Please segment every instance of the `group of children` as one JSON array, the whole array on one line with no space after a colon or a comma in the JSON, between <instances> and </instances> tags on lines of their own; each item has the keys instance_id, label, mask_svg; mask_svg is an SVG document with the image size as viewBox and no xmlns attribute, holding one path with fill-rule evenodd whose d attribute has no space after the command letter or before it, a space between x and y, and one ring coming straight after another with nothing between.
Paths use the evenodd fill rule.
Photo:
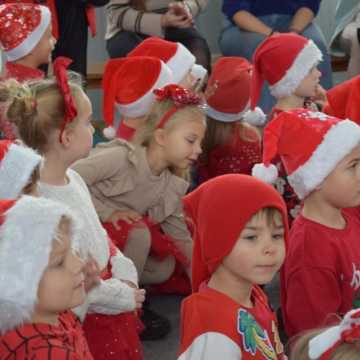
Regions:
<instances>
[{"instance_id":1,"label":"group of children","mask_svg":"<svg viewBox=\"0 0 360 360\"><path fill-rule=\"evenodd\" d=\"M356 359L359 355L360 250L356 241L360 226L360 128L356 114L357 78L325 92L319 85L320 74L316 67L323 55L313 42L297 34L277 34L270 36L257 48L253 64L239 57L220 58L215 64L204 92L192 90L202 88L207 76L196 67L194 56L182 45L155 38L147 38L125 58L110 60L106 65L103 83L105 134L111 141L98 144L93 150L92 107L78 77L67 72L71 60L59 57L53 64L54 77L46 78L37 68L49 59L53 43L49 10L42 6L18 3L0 6L0 25L13 30L0 35L7 59L6 72L0 83L0 123L3 139L0 143L0 359L143 359L140 334L167 325L155 314L146 322L145 287L151 291L190 294L182 303L179 360L210 359L297 359ZM263 286L271 282L280 271L282 317L278 319L268 302ZM264 81L268 82L278 104L267 117L256 106ZM291 340L285 351L278 329L279 324ZM189 179L196 188L189 193Z\"/></svg>"}]
</instances>

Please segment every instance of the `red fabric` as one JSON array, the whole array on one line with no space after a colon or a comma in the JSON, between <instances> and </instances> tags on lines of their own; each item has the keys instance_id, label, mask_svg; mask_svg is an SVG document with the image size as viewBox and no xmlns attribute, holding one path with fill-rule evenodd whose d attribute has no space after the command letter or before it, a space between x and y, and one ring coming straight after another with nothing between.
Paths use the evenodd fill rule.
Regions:
<instances>
[{"instance_id":1,"label":"red fabric","mask_svg":"<svg viewBox=\"0 0 360 360\"><path fill-rule=\"evenodd\" d=\"M259 139L258 141L253 133L246 134L247 137L251 139L251 141L243 140L237 133L233 135L233 139L229 144L216 146L209 154L207 162L205 163L200 161L197 168L200 184L214 177L221 175L235 173L251 175L252 168L257 163L261 162L261 144Z\"/></svg>"},{"instance_id":2,"label":"red fabric","mask_svg":"<svg viewBox=\"0 0 360 360\"><path fill-rule=\"evenodd\" d=\"M192 262L192 281L193 291L197 291L200 284L208 279L222 261L231 251L245 225L260 209L270 207L278 209L282 215L286 240L288 235L286 208L282 198L273 187L251 176L236 174L230 174L211 179L183 198L186 213L191 219L195 226L194 246ZM219 226L222 221L226 222L226 226Z\"/></svg>"},{"instance_id":3,"label":"red fabric","mask_svg":"<svg viewBox=\"0 0 360 360\"><path fill-rule=\"evenodd\" d=\"M347 224L344 230L332 229L307 219L300 215L294 222L290 233L289 246L281 277L281 301L285 328L288 335L292 336L304 330L323 326L332 321L334 315L342 316L354 307L360 307L360 249L359 244L360 222L359 216L354 215L354 211L346 210L344 214Z\"/></svg>"},{"instance_id":4,"label":"red fabric","mask_svg":"<svg viewBox=\"0 0 360 360\"><path fill-rule=\"evenodd\" d=\"M0 355L1 359L14 360L27 360L31 359L42 360L93 360L83 333L81 325L79 321L72 312L68 311L59 315L59 324L56 326L45 324L26 324L6 333L6 334L0 337Z\"/></svg>"},{"instance_id":5,"label":"red fabric","mask_svg":"<svg viewBox=\"0 0 360 360\"><path fill-rule=\"evenodd\" d=\"M122 121L121 120L119 126L117 130L116 137L122 139L129 141L131 141L135 134L136 131L137 130L127 125Z\"/></svg>"},{"instance_id":6,"label":"red fabric","mask_svg":"<svg viewBox=\"0 0 360 360\"><path fill-rule=\"evenodd\" d=\"M210 288L203 284L199 292L192 295L183 301L181 311L181 337L180 354L184 353L193 343L196 338L208 332L218 333L226 336L238 345L241 352L241 359L245 360L249 359L266 360L271 359L262 353L262 346L254 340L256 345L254 355L244 347L249 339L244 337L239 328L239 322L241 322L240 310L253 317L262 330L266 332L268 336L262 344L268 349L273 349L275 353L272 358L280 360L287 359L283 353L283 348L278 335L276 317L269 307L266 296L259 287L254 287L252 297L254 306L250 308L243 307L226 295L222 293ZM253 335L250 331L247 335Z\"/></svg>"},{"instance_id":7,"label":"red fabric","mask_svg":"<svg viewBox=\"0 0 360 360\"><path fill-rule=\"evenodd\" d=\"M90 350L96 360L109 360L113 359L136 360L143 360L143 354L142 346L138 335L143 331L144 327L136 311L113 315L106 315L94 313L87 315L83 324L84 333L89 345ZM112 277L111 270L111 264L109 260L107 271L102 274L102 279L106 280ZM110 238L109 241L110 257L116 256L116 249Z\"/></svg>"}]
</instances>

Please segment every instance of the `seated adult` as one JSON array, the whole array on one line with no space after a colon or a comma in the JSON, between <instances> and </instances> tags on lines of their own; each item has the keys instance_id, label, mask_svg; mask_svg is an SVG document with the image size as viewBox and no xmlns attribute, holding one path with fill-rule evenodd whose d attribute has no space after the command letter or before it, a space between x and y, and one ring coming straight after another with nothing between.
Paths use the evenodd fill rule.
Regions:
<instances>
[{"instance_id":1,"label":"seated adult","mask_svg":"<svg viewBox=\"0 0 360 360\"><path fill-rule=\"evenodd\" d=\"M300 34L314 41L323 54L323 60L318 67L322 74L320 83L326 89L332 88L332 74L331 63L325 39L320 29L313 21L314 18L318 12L321 0L224 0L223 5L223 11L226 15L225 26L220 36L220 48L225 56L239 56L244 57L250 61L257 46L268 36L276 32L292 32ZM270 94L268 87L265 85L260 102L260 107L266 112L270 111L275 102L274 98Z\"/></svg>"},{"instance_id":2,"label":"seated adult","mask_svg":"<svg viewBox=\"0 0 360 360\"><path fill-rule=\"evenodd\" d=\"M203 66L209 71L211 59L210 51L207 42L200 34L194 25L194 18L207 6L207 0L187 0L171 2L167 0L111 0L107 8L107 31L106 36L108 52L111 58L124 57L148 36L159 36L169 41L180 42L192 52L196 58L196 63Z\"/></svg>"}]
</instances>

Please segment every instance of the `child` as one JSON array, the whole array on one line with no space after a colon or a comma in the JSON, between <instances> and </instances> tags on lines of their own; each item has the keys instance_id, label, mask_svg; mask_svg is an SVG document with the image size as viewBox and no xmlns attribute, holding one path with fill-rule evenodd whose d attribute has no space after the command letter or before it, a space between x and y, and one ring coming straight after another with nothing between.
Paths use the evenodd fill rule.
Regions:
<instances>
[{"instance_id":1,"label":"child","mask_svg":"<svg viewBox=\"0 0 360 360\"><path fill-rule=\"evenodd\" d=\"M274 157L279 155L283 162L288 175L288 180L298 197L304 201L301 212L293 224L290 235L289 247L281 279L281 301L286 333L291 336L303 330L322 326L331 314L342 316L357 304L360 297L359 288L360 249L358 245L358 236L360 229L360 220L356 214L343 209L360 206L360 173L359 169L360 145L360 126L349 120L341 120L324 114L303 109L299 109L282 113L265 128L264 137L264 153L263 158L265 166L256 165L258 172L265 176Z\"/></svg>"},{"instance_id":2,"label":"child","mask_svg":"<svg viewBox=\"0 0 360 360\"><path fill-rule=\"evenodd\" d=\"M36 193L36 186L39 176L39 168L41 157L36 152L31 149L14 143L8 140L0 140L0 199L16 199L22 194L32 194Z\"/></svg>"},{"instance_id":3,"label":"child","mask_svg":"<svg viewBox=\"0 0 360 360\"><path fill-rule=\"evenodd\" d=\"M195 226L194 250L192 268L194 294L183 301L181 313L181 344L179 360L246 359L286 359L278 334L275 315L268 304L267 298L259 286L270 282L283 263L285 255L285 242L288 236L286 207L280 195L270 186L250 176L237 174L228 174L209 180L184 198L185 209ZM223 222L219 214L224 214Z\"/></svg>"},{"instance_id":4,"label":"child","mask_svg":"<svg viewBox=\"0 0 360 360\"><path fill-rule=\"evenodd\" d=\"M322 58L322 53L313 42L300 35L291 33L287 34L279 34L269 37L259 45L254 55L254 59L250 102L250 106L253 111L258 102L264 81L269 82L271 94L277 99L276 105L268 116L268 120L270 121L283 111L289 110L295 108L302 108L307 106L306 102L310 98L318 95L320 73L316 67ZM284 199L287 205L290 225L300 209L300 202L286 179L286 173L284 167L279 158L274 158L273 163L279 169L280 175L277 179L275 186Z\"/></svg>"},{"instance_id":5,"label":"child","mask_svg":"<svg viewBox=\"0 0 360 360\"><path fill-rule=\"evenodd\" d=\"M117 136L129 141L133 138L135 131L143 125L146 120L146 116L149 112L155 100L154 89L160 88L173 82L173 74L166 64L159 59L145 56L141 57L137 57L114 59L108 61L105 67L103 82L104 97L103 106L104 119L108 127L104 129L104 135L109 139L114 139L116 131L114 127L113 128L115 108L121 117L121 125L118 129Z\"/></svg>"},{"instance_id":6,"label":"child","mask_svg":"<svg viewBox=\"0 0 360 360\"><path fill-rule=\"evenodd\" d=\"M306 333L297 339L291 352L290 360L354 360L360 358L360 336L359 332L360 328L360 314L359 310L350 310L345 316L339 325L320 330L313 330Z\"/></svg>"},{"instance_id":7,"label":"child","mask_svg":"<svg viewBox=\"0 0 360 360\"><path fill-rule=\"evenodd\" d=\"M350 119L356 123L360 124L360 113L358 104L360 100L360 75L339 84L327 91L327 103L325 104L324 111L326 114L337 117L343 119Z\"/></svg>"},{"instance_id":8,"label":"child","mask_svg":"<svg viewBox=\"0 0 360 360\"><path fill-rule=\"evenodd\" d=\"M83 303L85 296L83 263L75 253L71 246L75 231L74 218L67 207L49 200L23 196L18 201L0 200L0 324L0 359L28 360L26 359L92 360L80 323L73 313L69 310Z\"/></svg>"},{"instance_id":9,"label":"child","mask_svg":"<svg viewBox=\"0 0 360 360\"><path fill-rule=\"evenodd\" d=\"M73 162L88 155L92 145L93 128L91 124L91 103L79 85L75 83L67 83L66 67L69 63L65 58L57 58L54 64L54 70L58 81L48 80L32 84L31 88L36 107L26 108L26 99L17 98L17 102L22 102L26 112L14 111L15 101L10 105L8 112L12 114L10 120L15 121L23 141L29 146L37 150L43 155L44 159L40 172L39 192L42 196L60 201L71 207L82 225L78 233L81 252L87 256L88 252L96 261L102 273L102 280L99 285L90 291L82 308L76 310L82 320L87 310L90 314L85 318L84 329L92 353L95 359L110 359L113 355L123 359L141 359L141 346L138 338L137 319L132 311L140 307L144 299L144 290L137 289L137 273L132 261L115 249L98 219L86 186L79 175L68 168Z\"/></svg>"},{"instance_id":10,"label":"child","mask_svg":"<svg viewBox=\"0 0 360 360\"><path fill-rule=\"evenodd\" d=\"M89 187L96 210L114 242L128 256L134 261L142 284L159 284L169 279L174 272L176 258L180 274L185 269L189 275L192 250L192 240L183 216L181 198L186 192L189 183L175 174L186 171L196 161L201 151L200 145L205 131L205 119L200 106L200 98L195 94L176 85L170 85L156 91L158 99L154 106L144 127L137 135L134 146L124 141L117 139L109 143L99 144L92 152L89 157L78 162L73 167L83 178ZM182 282L169 281L167 285L178 292L188 291L188 279L181 276Z\"/></svg>"},{"instance_id":11,"label":"child","mask_svg":"<svg viewBox=\"0 0 360 360\"><path fill-rule=\"evenodd\" d=\"M251 174L251 168L261 160L261 152L260 137L256 129L249 125L244 123L244 118L248 109L249 103L251 73L251 64L245 59L238 57L224 57L219 59L213 68L212 74L209 80L206 92L207 96L207 129L203 143L203 153L200 158L197 168L197 174L201 183L213 177L224 174L231 173L238 173ZM259 116L257 124L261 124L261 118Z\"/></svg>"},{"instance_id":12,"label":"child","mask_svg":"<svg viewBox=\"0 0 360 360\"><path fill-rule=\"evenodd\" d=\"M0 5L0 44L7 60L5 64L5 72L1 78L4 79L14 78L22 82L28 80L40 79L44 77L44 73L39 69L40 65L46 64L50 61L51 55L55 42L51 32L51 14L47 7L38 5L18 3L11 3L9 4ZM16 138L16 134L2 113L0 113L0 131L3 138L13 140Z\"/></svg>"}]
</instances>

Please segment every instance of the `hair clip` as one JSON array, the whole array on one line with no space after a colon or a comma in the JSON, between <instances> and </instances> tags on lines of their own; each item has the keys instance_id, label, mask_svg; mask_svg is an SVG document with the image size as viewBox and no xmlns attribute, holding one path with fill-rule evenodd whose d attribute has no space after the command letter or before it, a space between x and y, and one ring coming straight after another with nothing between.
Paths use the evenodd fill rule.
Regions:
<instances>
[{"instance_id":1,"label":"hair clip","mask_svg":"<svg viewBox=\"0 0 360 360\"><path fill-rule=\"evenodd\" d=\"M64 57L59 57L55 59L53 69L54 67L54 72L57 82L60 91L64 99L65 111L63 122L60 131L59 140L62 144L62 134L67 124L73 121L73 120L77 115L77 111L74 100L69 87L67 71L68 66L72 63L71 59Z\"/></svg>"},{"instance_id":2,"label":"hair clip","mask_svg":"<svg viewBox=\"0 0 360 360\"><path fill-rule=\"evenodd\" d=\"M309 350L308 354L310 359L313 360L319 359L320 360L328 360L336 349L339 346L343 343L351 343L355 341L360 340L360 309L356 309L348 312L344 317L339 325L329 328L309 341Z\"/></svg>"}]
</instances>

